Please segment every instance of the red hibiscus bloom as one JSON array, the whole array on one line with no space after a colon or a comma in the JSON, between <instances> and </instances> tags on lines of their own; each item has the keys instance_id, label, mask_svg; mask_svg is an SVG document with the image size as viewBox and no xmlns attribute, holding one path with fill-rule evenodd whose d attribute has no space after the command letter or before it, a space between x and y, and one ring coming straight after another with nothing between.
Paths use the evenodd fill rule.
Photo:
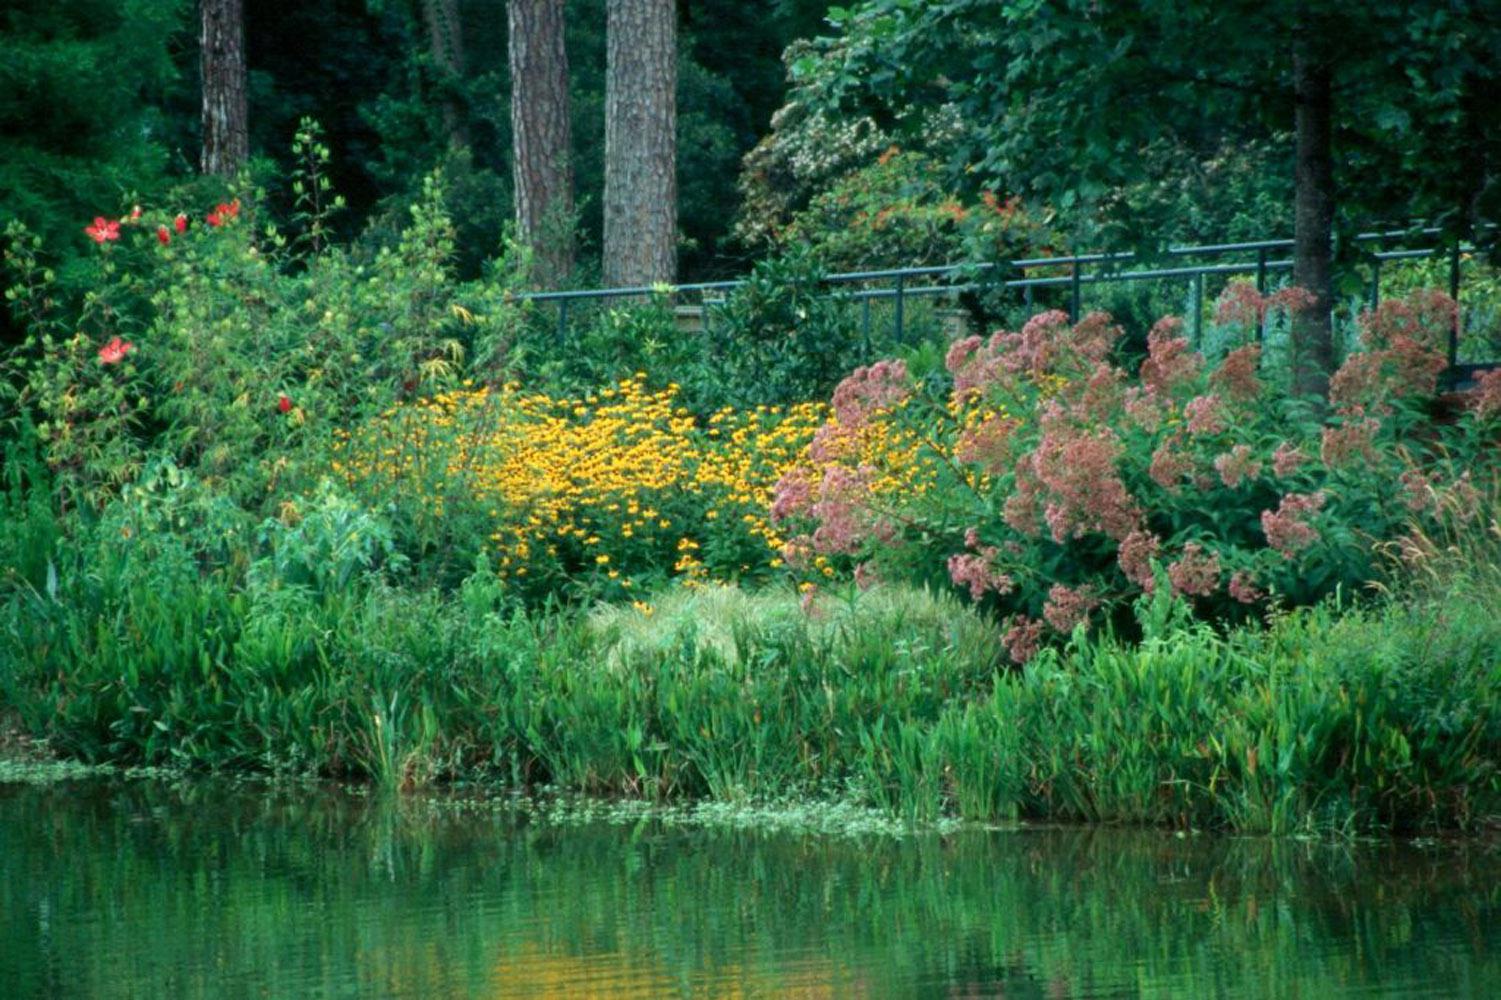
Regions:
<instances>
[{"instance_id":1,"label":"red hibiscus bloom","mask_svg":"<svg viewBox=\"0 0 1501 1000\"><path fill-rule=\"evenodd\" d=\"M169 244L171 239L169 231L165 225L159 225L157 231L157 238L160 244L165 245Z\"/></svg>"},{"instance_id":2,"label":"red hibiscus bloom","mask_svg":"<svg viewBox=\"0 0 1501 1000\"><path fill-rule=\"evenodd\" d=\"M179 213L175 218L173 223L175 231L179 234L183 234L188 227L188 219L186 215Z\"/></svg>"},{"instance_id":3,"label":"red hibiscus bloom","mask_svg":"<svg viewBox=\"0 0 1501 1000\"><path fill-rule=\"evenodd\" d=\"M217 227L221 226L223 222L223 218L217 209L205 215L205 222L212 227Z\"/></svg>"},{"instance_id":4,"label":"red hibiscus bloom","mask_svg":"<svg viewBox=\"0 0 1501 1000\"><path fill-rule=\"evenodd\" d=\"M124 341L117 336L99 349L98 354L101 363L107 365L115 364L121 361L134 346L132 342Z\"/></svg>"},{"instance_id":5,"label":"red hibiscus bloom","mask_svg":"<svg viewBox=\"0 0 1501 1000\"><path fill-rule=\"evenodd\" d=\"M280 412L284 414L289 412L292 408L292 402L286 394L280 394L277 405Z\"/></svg>"},{"instance_id":6,"label":"red hibiscus bloom","mask_svg":"<svg viewBox=\"0 0 1501 1000\"><path fill-rule=\"evenodd\" d=\"M108 220L102 217L96 217L91 226L85 227L85 233L97 243L118 240L120 224L116 221Z\"/></svg>"}]
</instances>

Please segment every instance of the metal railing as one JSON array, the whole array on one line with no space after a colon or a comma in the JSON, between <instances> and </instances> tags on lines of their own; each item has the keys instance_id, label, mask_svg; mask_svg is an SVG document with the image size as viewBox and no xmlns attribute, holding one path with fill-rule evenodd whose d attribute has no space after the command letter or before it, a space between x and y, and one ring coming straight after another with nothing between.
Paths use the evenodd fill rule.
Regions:
<instances>
[{"instance_id":1,"label":"metal railing","mask_svg":"<svg viewBox=\"0 0 1501 1000\"><path fill-rule=\"evenodd\" d=\"M908 301L949 296L968 291L1021 290L1024 304L1031 305L1034 289L1068 288L1068 311L1072 322L1080 317L1085 286L1146 281L1187 280L1193 293L1192 329L1195 342L1201 342L1207 276L1254 275L1258 292L1267 293L1273 275L1292 270L1293 239L1267 240L1172 247L1149 259L1130 252L1021 258L1001 263L960 264L829 273L822 280L832 297L861 304L863 334L868 346L871 335L871 302L891 300L893 333L895 340L902 341ZM519 300L556 304L559 342L566 342L573 305L657 295L699 296L705 332L712 331L712 312L746 281L741 279L658 286L640 286L521 293ZM1460 301L1463 256L1475 248L1459 242L1420 248L1376 249L1365 255L1371 274L1365 301L1373 307L1379 303L1382 267L1385 262L1447 256L1449 295ZM1457 318L1449 333L1448 358L1452 371L1463 377L1476 370L1501 365L1501 359L1460 364L1458 357L1460 327ZM1353 239L1358 243L1384 243L1440 235L1438 228L1359 233ZM1136 261L1150 266L1130 268Z\"/></svg>"}]
</instances>

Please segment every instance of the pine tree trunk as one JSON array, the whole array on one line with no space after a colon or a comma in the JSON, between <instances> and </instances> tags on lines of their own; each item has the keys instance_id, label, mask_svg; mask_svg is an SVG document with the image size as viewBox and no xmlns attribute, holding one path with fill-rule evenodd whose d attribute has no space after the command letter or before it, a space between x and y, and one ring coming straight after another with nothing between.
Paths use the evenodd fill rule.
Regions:
<instances>
[{"instance_id":1,"label":"pine tree trunk","mask_svg":"<svg viewBox=\"0 0 1501 1000\"><path fill-rule=\"evenodd\" d=\"M431 53L436 67L442 75L444 92L440 103L445 134L451 147L468 148L469 136L462 108L451 90L465 74L465 59L462 30L457 0L422 0L421 4L423 16L429 35Z\"/></svg>"},{"instance_id":2,"label":"pine tree trunk","mask_svg":"<svg viewBox=\"0 0 1501 1000\"><path fill-rule=\"evenodd\" d=\"M1332 299L1334 192L1332 138L1332 64L1312 39L1313 32L1305 22L1300 25L1294 55L1295 127L1295 202L1293 283L1313 294L1312 304L1292 317L1293 391L1300 395L1326 397L1334 358L1331 317Z\"/></svg>"},{"instance_id":3,"label":"pine tree trunk","mask_svg":"<svg viewBox=\"0 0 1501 1000\"><path fill-rule=\"evenodd\" d=\"M676 281L676 0L607 0L607 47L603 275L607 286L629 286Z\"/></svg>"},{"instance_id":4,"label":"pine tree trunk","mask_svg":"<svg viewBox=\"0 0 1501 1000\"><path fill-rule=\"evenodd\" d=\"M206 174L230 177L238 173L248 160L248 137L243 7L242 0L201 0L202 138L201 171Z\"/></svg>"},{"instance_id":5,"label":"pine tree trunk","mask_svg":"<svg viewBox=\"0 0 1501 1000\"><path fill-rule=\"evenodd\" d=\"M508 0L514 195L519 238L533 251L532 281L541 288L558 288L567 278L573 266L573 190L570 158L571 124L568 87L569 73L564 34L565 0Z\"/></svg>"}]
</instances>

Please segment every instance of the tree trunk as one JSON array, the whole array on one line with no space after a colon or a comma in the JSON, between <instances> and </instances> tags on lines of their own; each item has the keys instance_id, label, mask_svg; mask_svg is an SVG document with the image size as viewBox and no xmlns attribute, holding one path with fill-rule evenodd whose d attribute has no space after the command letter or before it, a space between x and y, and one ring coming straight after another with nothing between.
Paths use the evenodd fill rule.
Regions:
<instances>
[{"instance_id":1,"label":"tree trunk","mask_svg":"<svg viewBox=\"0 0 1501 1000\"><path fill-rule=\"evenodd\" d=\"M556 288L566 280L573 266L573 190L570 158L571 124L568 87L569 73L564 34L565 0L508 0L514 195L519 238L532 249L532 281L541 288Z\"/></svg>"},{"instance_id":2,"label":"tree trunk","mask_svg":"<svg viewBox=\"0 0 1501 1000\"><path fill-rule=\"evenodd\" d=\"M676 0L607 0L607 45L603 268L606 286L630 286L675 282L677 221L675 161L676 149Z\"/></svg>"},{"instance_id":3,"label":"tree trunk","mask_svg":"<svg viewBox=\"0 0 1501 1000\"><path fill-rule=\"evenodd\" d=\"M432 58L441 76L440 86L443 90L440 103L445 134L451 147L466 148L469 144L469 135L462 108L454 92L455 87L465 74L465 59L462 30L457 0L421 0L422 14L428 31Z\"/></svg>"},{"instance_id":4,"label":"tree trunk","mask_svg":"<svg viewBox=\"0 0 1501 1000\"><path fill-rule=\"evenodd\" d=\"M202 138L201 171L206 174L231 177L242 169L248 158L248 138L243 6L242 0L201 0Z\"/></svg>"},{"instance_id":5,"label":"tree trunk","mask_svg":"<svg viewBox=\"0 0 1501 1000\"><path fill-rule=\"evenodd\" d=\"M1295 129L1295 215L1293 283L1313 295L1311 306L1294 314L1292 330L1293 368L1293 391L1300 395L1326 397L1334 358L1331 316L1333 253L1334 192L1332 138L1332 70L1328 56L1319 50L1307 21L1299 23L1294 55Z\"/></svg>"}]
</instances>

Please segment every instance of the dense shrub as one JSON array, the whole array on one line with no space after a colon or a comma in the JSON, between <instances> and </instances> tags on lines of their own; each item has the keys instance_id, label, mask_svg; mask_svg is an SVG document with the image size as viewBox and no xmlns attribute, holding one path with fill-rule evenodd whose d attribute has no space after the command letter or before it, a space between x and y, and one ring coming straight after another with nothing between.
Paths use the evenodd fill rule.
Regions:
<instances>
[{"instance_id":1,"label":"dense shrub","mask_svg":"<svg viewBox=\"0 0 1501 1000\"><path fill-rule=\"evenodd\" d=\"M1468 510L1495 473L1496 408L1478 395L1452 426L1431 419L1454 302L1434 291L1389 301L1362 318L1362 344L1333 377L1329 412L1280 391L1288 358L1251 340L1267 309L1299 304L1296 289L1265 300L1249 285L1239 285L1221 301L1220 320L1247 338L1212 365L1189 345L1176 318L1157 323L1136 376L1128 376L1113 354L1121 331L1102 313L1071 324L1057 311L1034 316L1020 331L958 340L948 352L946 381L915 384L899 362L858 369L833 394L833 420L818 432L805 463L783 477L773 509L777 520L788 522L790 562L813 554L846 560L866 573L937 581L944 576L1009 617L1012 658L1025 662L1047 633L1063 637L1153 591L1162 565L1172 590L1208 618L1238 620L1269 603L1302 605L1373 580L1376 544L1393 539L1446 503ZM858 442L879 425L905 429L920 445L909 464L922 479L895 493L874 488L881 470L862 455Z\"/></svg>"},{"instance_id":2,"label":"dense shrub","mask_svg":"<svg viewBox=\"0 0 1501 1000\"><path fill-rule=\"evenodd\" d=\"M277 228L248 193L205 210L137 208L118 220L101 218L86 228L97 244L101 278L76 307L57 294L36 240L12 226L7 259L14 280L6 295L27 329L27 341L4 359L5 417L15 430L33 426L63 504L99 508L137 475L148 454L163 454L251 512L269 514L286 494L313 490L326 471L331 434L402 399L455 387L474 359L501 366L522 319L503 268L489 281L459 283L450 272L454 229L443 208L442 179L432 177L397 243L363 258L329 242L326 219L338 206L320 173L321 147L311 129L297 140L311 153L297 186L302 193L290 228Z\"/></svg>"}]
</instances>

